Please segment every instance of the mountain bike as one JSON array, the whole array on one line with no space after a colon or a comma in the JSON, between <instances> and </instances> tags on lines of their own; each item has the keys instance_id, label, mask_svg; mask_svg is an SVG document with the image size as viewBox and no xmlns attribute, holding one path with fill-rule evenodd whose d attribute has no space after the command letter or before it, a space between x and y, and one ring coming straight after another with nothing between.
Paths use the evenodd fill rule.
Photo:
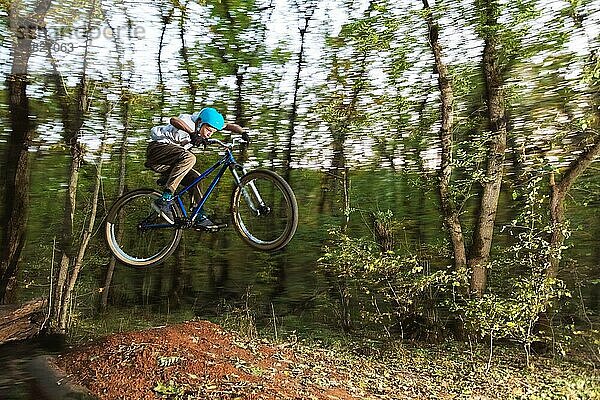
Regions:
<instances>
[{"instance_id":1,"label":"mountain bike","mask_svg":"<svg viewBox=\"0 0 600 400\"><path fill-rule=\"evenodd\" d=\"M194 222L227 170L232 173L234 185L230 206L231 221L235 230L244 242L253 248L264 251L276 251L285 247L295 234L298 222L298 208L296 198L289 184L275 172L263 169L247 170L234 159L233 149L245 140L235 138L230 144L217 139L207 139L206 146L217 145L224 150L223 156L214 164L203 172L189 185L174 194L172 204L172 210L175 217L172 224L163 219L152 205L154 201L162 196L162 192L149 188L143 188L131 191L120 197L109 210L106 220L105 233L108 245L117 260L126 265L138 268L145 268L162 262L176 250L182 237L182 231L194 228ZM215 175L201 199L187 209L182 196L216 171Z\"/></svg>"}]
</instances>

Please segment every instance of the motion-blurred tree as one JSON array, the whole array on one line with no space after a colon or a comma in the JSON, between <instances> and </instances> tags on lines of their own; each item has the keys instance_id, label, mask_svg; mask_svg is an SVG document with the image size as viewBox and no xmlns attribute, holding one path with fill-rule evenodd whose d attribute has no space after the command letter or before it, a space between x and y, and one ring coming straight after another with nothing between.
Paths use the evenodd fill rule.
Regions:
<instances>
[{"instance_id":1,"label":"motion-blurred tree","mask_svg":"<svg viewBox=\"0 0 600 400\"><path fill-rule=\"evenodd\" d=\"M34 126L30 117L29 99L27 95L28 77L28 65L32 52L32 43L44 23L45 17L51 5L51 0L40 0L29 15L23 16L24 6L21 1L12 1L9 8L9 23L16 36L13 40L11 73L7 79L10 120L12 132L8 139L6 158L6 169L3 173L5 197L2 218L3 230L0 245L0 304L12 303L16 301L18 265L22 249L24 245L28 213L30 166L28 149L34 133Z\"/></svg>"}]
</instances>

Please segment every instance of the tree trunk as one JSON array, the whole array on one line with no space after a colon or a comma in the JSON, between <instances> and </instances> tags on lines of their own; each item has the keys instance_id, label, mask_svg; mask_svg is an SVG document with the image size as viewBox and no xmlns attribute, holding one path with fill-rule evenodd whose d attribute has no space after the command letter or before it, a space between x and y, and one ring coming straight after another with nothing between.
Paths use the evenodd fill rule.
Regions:
<instances>
[{"instance_id":1,"label":"tree trunk","mask_svg":"<svg viewBox=\"0 0 600 400\"><path fill-rule=\"evenodd\" d=\"M75 255L74 246L73 230L76 201L77 187L80 167L83 160L83 150L78 142L71 147L71 162L69 176L69 181L65 203L65 209L63 217L63 228L62 237L59 243L59 247L61 251L61 261L56 284L53 315L60 330L62 307L65 298L66 286Z\"/></svg>"},{"instance_id":2,"label":"tree trunk","mask_svg":"<svg viewBox=\"0 0 600 400\"><path fill-rule=\"evenodd\" d=\"M120 107L123 130L121 137L121 146L119 152L119 174L117 184L116 198L120 197L124 194L125 188L127 141L129 130L129 122L130 104L132 99L132 95L129 91L130 81L124 82L123 78L124 68L124 63L122 59L123 52L123 48L117 34L114 37L117 54L117 63L119 67L118 79L121 90ZM159 47L157 64L159 76L159 86L161 90L161 118L163 113L165 99L164 86L161 66L163 43L167 25L170 23L174 9L171 7L167 15L162 15L162 29ZM100 309L104 311L107 307L110 288L116 264L116 259L112 254L104 278L100 303ZM122 237L122 221L123 217L120 213L119 218L117 237L119 241ZM131 37L129 29L127 32L127 40L131 43ZM128 25L131 19L127 17ZM126 15L126 8L122 11Z\"/></svg>"},{"instance_id":3,"label":"tree trunk","mask_svg":"<svg viewBox=\"0 0 600 400\"><path fill-rule=\"evenodd\" d=\"M307 12L304 19L304 27L299 28L300 36L300 49L298 55L298 59L294 84L294 90L293 99L290 112L289 121L289 133L287 143L285 150L285 156L286 180L289 181L290 175L292 156L292 143L295 132L297 115L298 100L298 96L300 85L300 77L302 66L304 61L305 41L305 35L307 31L310 20L311 19L315 9L315 5L311 4L312 7Z\"/></svg>"},{"instance_id":4,"label":"tree trunk","mask_svg":"<svg viewBox=\"0 0 600 400\"><path fill-rule=\"evenodd\" d=\"M181 14L179 23L181 44L182 44L181 50L181 54L183 62L184 67L186 72L188 87L190 91L190 98L191 102L190 106L190 110L194 109L196 97L197 90L197 86L194 80L192 72L191 65L189 60L188 49L185 42L185 24L186 16L185 12L187 5L187 1L181 9Z\"/></svg>"},{"instance_id":5,"label":"tree trunk","mask_svg":"<svg viewBox=\"0 0 600 400\"><path fill-rule=\"evenodd\" d=\"M555 181L554 172L550 176L550 212L551 220L550 249L548 266L546 272L547 277L553 279L557 277L559 273L560 262L565 238L564 232L565 224L565 208L564 201L570 189L580 175L586 170L596 157L600 155L600 136L596 136L594 142L576 159L568 167L559 183ZM542 312L539 317L537 327L538 331L551 332L551 324L550 317L548 312Z\"/></svg>"},{"instance_id":6,"label":"tree trunk","mask_svg":"<svg viewBox=\"0 0 600 400\"><path fill-rule=\"evenodd\" d=\"M546 276L554 278L558 275L559 266L562 250L562 246L564 242L564 221L565 217L564 200L566 193L561 190L561 185L556 185L554 173L552 172L550 176L550 203L551 229L549 263Z\"/></svg>"},{"instance_id":7,"label":"tree trunk","mask_svg":"<svg viewBox=\"0 0 600 400\"><path fill-rule=\"evenodd\" d=\"M29 195L30 167L28 149L33 131L29 118L29 103L26 95L27 79L26 75L12 75L8 77L9 100L9 109L12 132L8 139L6 158L6 164L4 218L3 224L4 228L0 265L0 304L14 303L16 299L18 264L21 252L25 242L25 236L28 212Z\"/></svg>"},{"instance_id":8,"label":"tree trunk","mask_svg":"<svg viewBox=\"0 0 600 400\"><path fill-rule=\"evenodd\" d=\"M125 183L127 152L127 142L129 126L129 93L123 99L122 105L123 109L123 116L122 120L124 128L123 129L123 134L121 138L121 146L119 154L119 169L118 186L116 196L117 199L124 194L125 188ZM116 263L116 258L111 255L104 282L100 306L102 310L106 310L108 303L108 297ZM121 213L118 215L119 221L117 225L119 228L117 235L119 240L122 236L122 221L123 217Z\"/></svg>"},{"instance_id":9,"label":"tree trunk","mask_svg":"<svg viewBox=\"0 0 600 400\"><path fill-rule=\"evenodd\" d=\"M594 126L591 130L593 133L583 142L588 144L583 151L569 166L563 174L562 178L559 183L556 183L554 173L550 177L550 211L552 226L550 242L551 251L547 276L553 278L557 277L559 270L559 266L564 239L564 233L565 210L564 201L570 189L576 181L591 164L596 157L600 155L600 134L597 133L600 126L600 84L596 81L592 81L589 90L593 93L592 104ZM600 64L600 55L598 51L593 51L590 56L588 67L595 68Z\"/></svg>"},{"instance_id":10,"label":"tree trunk","mask_svg":"<svg viewBox=\"0 0 600 400\"><path fill-rule=\"evenodd\" d=\"M105 134L102 142L98 164L94 189L91 201L91 207L88 224L84 232L73 268L69 278L68 286L66 288L58 320L59 330L66 331L69 316L68 309L78 276L82 268L84 256L92 236L97 212L97 205L100 191L101 183L102 161L104 153L104 148L107 134L105 129Z\"/></svg>"},{"instance_id":11,"label":"tree trunk","mask_svg":"<svg viewBox=\"0 0 600 400\"><path fill-rule=\"evenodd\" d=\"M564 243L564 234L565 210L564 201L570 189L580 175L586 170L596 157L600 155L600 136L596 136L594 142L575 160L570 165L565 172L560 182L556 184L554 175L550 175L550 211L552 226L550 245L551 250L550 255L549 266L547 272L547 276L553 278L557 277L559 269L559 264L561 257L562 248Z\"/></svg>"},{"instance_id":12,"label":"tree trunk","mask_svg":"<svg viewBox=\"0 0 600 400\"><path fill-rule=\"evenodd\" d=\"M364 80L366 76L367 60L367 53L363 52L360 58L360 64L359 71L356 76L356 82L353 86L349 103L345 106L341 105L338 111L340 115L340 119L330 124L330 129L332 137L332 146L333 154L331 164L329 171L324 173L321 182L322 195L319 204L319 213L321 214L332 209L336 194L339 188L338 181L342 181L342 196L346 195L344 185L348 184L346 171L347 165L345 153L346 132L355 115L360 93L364 87ZM334 54L333 67L333 79L339 80L337 57ZM343 229L348 225L348 217L345 215L340 227ZM346 202L343 197L344 205Z\"/></svg>"},{"instance_id":13,"label":"tree trunk","mask_svg":"<svg viewBox=\"0 0 600 400\"><path fill-rule=\"evenodd\" d=\"M65 319L63 310L70 284L71 269L75 267L77 261L75 252L73 231L76 203L77 187L80 167L83 161L84 149L78 138L88 106L87 89L87 80L86 76L90 41L91 24L96 2L92 2L88 15L84 56L81 78L76 91L76 100L75 105L70 101L70 97L63 86L57 68L56 61L49 52L55 76L55 84L61 107L63 123L65 127L65 142L70 147L71 161L69 171L69 181L63 217L63 231L59 246L62 254L60 266L56 282L55 297L52 316L53 320L53 328L60 332L64 331Z\"/></svg>"},{"instance_id":14,"label":"tree trunk","mask_svg":"<svg viewBox=\"0 0 600 400\"><path fill-rule=\"evenodd\" d=\"M241 72L241 68L238 64L236 67L236 88L235 111L235 123L243 127L247 126L246 125L246 119L244 115L243 102L243 92L244 78L245 72ZM248 158L248 144L244 143L239 147L240 151L237 157L240 163L244 163Z\"/></svg>"},{"instance_id":15,"label":"tree trunk","mask_svg":"<svg viewBox=\"0 0 600 400\"><path fill-rule=\"evenodd\" d=\"M166 16L162 14L162 27L160 41L159 43L158 60L157 64L158 68L159 83L160 93L160 103L161 117L164 117L165 93L165 88L162 67L162 53L164 45L164 38L167 26L171 21L172 15L174 10L172 7L169 12ZM116 41L116 35L115 38ZM128 39L131 40L131 38ZM115 42L118 43L118 41Z\"/></svg>"},{"instance_id":16,"label":"tree trunk","mask_svg":"<svg viewBox=\"0 0 600 400\"><path fill-rule=\"evenodd\" d=\"M28 149L34 129L29 118L29 104L26 92L28 81L28 62L32 52L32 40L36 37L35 31L26 30L22 37L18 37L14 40L12 49L13 61L11 72L7 79L11 134L8 139L5 173L5 196L3 218L2 222L3 232L0 250L0 304L8 304L16 301L18 262L24 245L28 213L30 166ZM51 0L42 0L36 5L34 13L25 18L21 18L18 13L21 5L18 1L10 3L9 17L10 21L10 27L13 32L20 32L20 28L38 27L42 26L46 14L51 4Z\"/></svg>"},{"instance_id":17,"label":"tree trunk","mask_svg":"<svg viewBox=\"0 0 600 400\"><path fill-rule=\"evenodd\" d=\"M79 172L83 158L84 147L78 142L79 131L83 123L83 116L87 105L85 75L85 69L76 92L77 103L73 106L60 78L55 59L49 54L54 71L55 85L59 102L61 106L62 119L65 130L64 139L70 150L71 160L69 167L68 183L63 216L63 223L61 235L58 245L61 255L60 267L57 272L52 314L53 319L60 315L66 282L74 257L73 229L76 203L76 198Z\"/></svg>"},{"instance_id":18,"label":"tree trunk","mask_svg":"<svg viewBox=\"0 0 600 400\"><path fill-rule=\"evenodd\" d=\"M439 42L439 25L435 23L427 0L423 0L429 33L429 40L434 56L436 70L438 74L438 84L440 92L442 121L439 135L442 149L441 154L441 165L438 173L439 179L439 194L445 228L449 231L453 250L455 269L460 270L465 268L467 263L465 243L458 211L452 199L451 188L453 138L452 134L453 124L453 89L448 69L442 58L442 48Z\"/></svg>"},{"instance_id":19,"label":"tree trunk","mask_svg":"<svg viewBox=\"0 0 600 400\"><path fill-rule=\"evenodd\" d=\"M483 56L483 68L486 91L489 128L491 134L488 151L486 172L483 184L483 189L468 264L472 272L471 281L471 292L478 297L483 296L487 282L487 270L493 235L499 197L503 176L503 166L505 155L507 135L506 116L503 88L502 72L497 59L497 39L494 33L486 35ZM495 13L498 6L495 1L488 0L486 10L486 28L490 29L497 24Z\"/></svg>"},{"instance_id":20,"label":"tree trunk","mask_svg":"<svg viewBox=\"0 0 600 400\"><path fill-rule=\"evenodd\" d=\"M169 271L170 282L168 294L168 307L167 313L169 313L173 310L178 308L182 305L183 291L185 287L185 272L184 267L187 263L186 254L186 246L179 246L174 255L175 260L170 271Z\"/></svg>"}]
</instances>

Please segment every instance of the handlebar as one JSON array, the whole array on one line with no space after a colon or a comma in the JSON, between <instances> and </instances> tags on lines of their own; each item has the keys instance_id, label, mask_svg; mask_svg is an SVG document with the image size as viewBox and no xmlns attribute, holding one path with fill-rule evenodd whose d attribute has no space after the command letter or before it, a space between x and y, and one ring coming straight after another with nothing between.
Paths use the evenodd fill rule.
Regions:
<instances>
[{"instance_id":1,"label":"handlebar","mask_svg":"<svg viewBox=\"0 0 600 400\"><path fill-rule=\"evenodd\" d=\"M209 138L210 139L205 139L204 142L205 147L208 145L216 144L222 147L226 148L230 150L232 149L239 144L248 143L248 141L243 139L244 138L233 138L231 143L227 143L220 140L219 139Z\"/></svg>"}]
</instances>

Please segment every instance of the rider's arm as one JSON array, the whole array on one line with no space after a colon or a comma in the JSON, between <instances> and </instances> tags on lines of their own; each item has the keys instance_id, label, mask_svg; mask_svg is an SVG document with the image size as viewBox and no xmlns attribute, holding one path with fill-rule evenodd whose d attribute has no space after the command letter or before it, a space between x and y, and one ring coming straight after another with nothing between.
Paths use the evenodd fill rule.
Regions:
<instances>
[{"instance_id":1,"label":"rider's arm","mask_svg":"<svg viewBox=\"0 0 600 400\"><path fill-rule=\"evenodd\" d=\"M223 129L234 133L241 134L244 132L244 129L240 126L236 124L229 123L228 125L227 123Z\"/></svg>"},{"instance_id":2,"label":"rider's arm","mask_svg":"<svg viewBox=\"0 0 600 400\"><path fill-rule=\"evenodd\" d=\"M174 117L170 119L170 124L174 126L176 128L180 130L182 130L190 134L193 132L185 122L181 119L177 117Z\"/></svg>"}]
</instances>

